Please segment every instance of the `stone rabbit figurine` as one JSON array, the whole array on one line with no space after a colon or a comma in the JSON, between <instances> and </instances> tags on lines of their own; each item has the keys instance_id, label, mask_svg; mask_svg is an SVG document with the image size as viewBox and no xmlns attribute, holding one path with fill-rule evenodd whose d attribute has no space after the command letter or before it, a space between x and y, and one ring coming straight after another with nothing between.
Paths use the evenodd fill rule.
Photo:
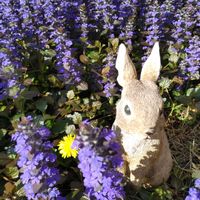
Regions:
<instances>
[{"instance_id":1,"label":"stone rabbit figurine","mask_svg":"<svg viewBox=\"0 0 200 200\"><path fill-rule=\"evenodd\" d=\"M121 98L117 104L116 111L116 118L113 125L113 128L119 137L124 151L124 164L123 169L120 169L130 180L132 184L138 187L142 187L155 186L160 184L168 179L172 165L172 159L167 137L164 128L165 119L163 113L163 104L156 82L159 76L161 65L159 49L159 43L156 42L149 57L144 64L140 76L140 80L138 80L136 70L129 56L126 48L124 44L120 44L116 62L116 68L118 71L117 81L122 88Z\"/></svg>"}]
</instances>

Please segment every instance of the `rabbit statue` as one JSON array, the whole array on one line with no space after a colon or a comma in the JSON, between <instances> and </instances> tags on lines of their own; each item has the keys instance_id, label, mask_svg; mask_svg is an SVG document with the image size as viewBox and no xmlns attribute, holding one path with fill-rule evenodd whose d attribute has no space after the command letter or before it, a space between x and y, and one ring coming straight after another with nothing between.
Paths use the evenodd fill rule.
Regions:
<instances>
[{"instance_id":1,"label":"rabbit statue","mask_svg":"<svg viewBox=\"0 0 200 200\"><path fill-rule=\"evenodd\" d=\"M136 70L129 56L126 48L124 44L120 44L116 62L116 68L118 72L117 82L122 86L121 98L118 102L116 108L116 117L113 126L114 131L117 133L122 145L124 156L124 165L121 170L135 187L148 187L160 185L160 184L168 179L172 166L172 159L167 137L164 128L165 119L163 113L163 103L156 82L159 76L161 65L159 49L159 43L156 42L149 57L144 64L140 76L140 80L138 80Z\"/></svg>"}]
</instances>

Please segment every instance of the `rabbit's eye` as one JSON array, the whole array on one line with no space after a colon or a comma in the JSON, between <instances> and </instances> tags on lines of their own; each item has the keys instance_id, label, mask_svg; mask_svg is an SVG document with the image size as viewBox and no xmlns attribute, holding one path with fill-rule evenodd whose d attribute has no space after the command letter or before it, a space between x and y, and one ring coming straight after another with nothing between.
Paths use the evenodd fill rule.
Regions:
<instances>
[{"instance_id":1,"label":"rabbit's eye","mask_svg":"<svg viewBox=\"0 0 200 200\"><path fill-rule=\"evenodd\" d=\"M124 108L125 113L128 115L132 114L131 113L131 111L128 105L127 104Z\"/></svg>"}]
</instances>

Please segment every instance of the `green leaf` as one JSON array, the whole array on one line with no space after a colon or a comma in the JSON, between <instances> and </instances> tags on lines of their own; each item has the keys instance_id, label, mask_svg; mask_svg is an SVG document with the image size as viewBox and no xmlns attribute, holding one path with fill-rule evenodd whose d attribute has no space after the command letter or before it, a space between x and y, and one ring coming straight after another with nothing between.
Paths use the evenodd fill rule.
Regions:
<instances>
[{"instance_id":1,"label":"green leaf","mask_svg":"<svg viewBox=\"0 0 200 200\"><path fill-rule=\"evenodd\" d=\"M108 33L108 29L106 29L100 33L100 36L106 35Z\"/></svg>"},{"instance_id":2,"label":"green leaf","mask_svg":"<svg viewBox=\"0 0 200 200\"><path fill-rule=\"evenodd\" d=\"M154 192L152 198L153 196L152 200L156 200L154 199L161 200L165 200L170 199L171 200L172 199L172 195L171 191L168 190L164 188L160 187L156 188Z\"/></svg>"},{"instance_id":3,"label":"green leaf","mask_svg":"<svg viewBox=\"0 0 200 200\"><path fill-rule=\"evenodd\" d=\"M54 87L62 87L62 83L60 81L55 75L51 74L49 76L48 74L48 79L50 83L52 83Z\"/></svg>"},{"instance_id":4,"label":"green leaf","mask_svg":"<svg viewBox=\"0 0 200 200\"><path fill-rule=\"evenodd\" d=\"M78 86L77 84L77 89L81 91L84 91L88 90L88 84L86 82L82 81Z\"/></svg>"},{"instance_id":5,"label":"green leaf","mask_svg":"<svg viewBox=\"0 0 200 200\"><path fill-rule=\"evenodd\" d=\"M19 113L19 114L14 115L12 119L11 118L11 122L13 126L14 128L15 126L15 125L19 123L21 117L25 116L24 115L23 113Z\"/></svg>"},{"instance_id":6,"label":"green leaf","mask_svg":"<svg viewBox=\"0 0 200 200\"><path fill-rule=\"evenodd\" d=\"M111 40L111 44L112 44L114 50L116 50L118 48L119 44L119 39L117 38L115 38Z\"/></svg>"},{"instance_id":7,"label":"green leaf","mask_svg":"<svg viewBox=\"0 0 200 200\"><path fill-rule=\"evenodd\" d=\"M0 112L3 112L7 107L5 105L1 105L3 106L0 106Z\"/></svg>"},{"instance_id":8,"label":"green leaf","mask_svg":"<svg viewBox=\"0 0 200 200\"><path fill-rule=\"evenodd\" d=\"M110 70L110 66L107 66L103 68L101 72L101 73L103 76L107 76L107 74L108 74Z\"/></svg>"},{"instance_id":9,"label":"green leaf","mask_svg":"<svg viewBox=\"0 0 200 200\"><path fill-rule=\"evenodd\" d=\"M52 49L48 49L48 50L41 51L41 54L47 59L46 57L51 58L53 58L56 54L57 53L53 50Z\"/></svg>"},{"instance_id":10,"label":"green leaf","mask_svg":"<svg viewBox=\"0 0 200 200\"><path fill-rule=\"evenodd\" d=\"M89 64L89 60L87 56L85 55L80 55L79 57L80 61L84 64Z\"/></svg>"},{"instance_id":11,"label":"green leaf","mask_svg":"<svg viewBox=\"0 0 200 200\"><path fill-rule=\"evenodd\" d=\"M37 100L35 104L36 108L42 112L42 113L46 111L44 110L46 110L48 106L47 101L43 99L38 99L40 100Z\"/></svg>"},{"instance_id":12,"label":"green leaf","mask_svg":"<svg viewBox=\"0 0 200 200\"><path fill-rule=\"evenodd\" d=\"M39 90L37 89L39 88L34 87L30 89L31 90L26 89L21 93L21 97L22 97L28 100L32 99L40 94Z\"/></svg>"},{"instance_id":13,"label":"green leaf","mask_svg":"<svg viewBox=\"0 0 200 200\"><path fill-rule=\"evenodd\" d=\"M190 94L194 93L194 88L189 88L188 90L187 88L186 95L187 96L193 96Z\"/></svg>"},{"instance_id":14,"label":"green leaf","mask_svg":"<svg viewBox=\"0 0 200 200\"><path fill-rule=\"evenodd\" d=\"M4 172L6 175L7 176L12 179L15 179L19 177L19 171L17 167L9 167L5 168Z\"/></svg>"},{"instance_id":15,"label":"green leaf","mask_svg":"<svg viewBox=\"0 0 200 200\"><path fill-rule=\"evenodd\" d=\"M180 91L176 90L178 91L174 90L172 92L174 96L180 96Z\"/></svg>"},{"instance_id":16,"label":"green leaf","mask_svg":"<svg viewBox=\"0 0 200 200\"><path fill-rule=\"evenodd\" d=\"M4 186L5 190L4 191L5 194L11 195L13 192L15 188L15 185L13 183L9 182L7 182Z\"/></svg>"},{"instance_id":17,"label":"green leaf","mask_svg":"<svg viewBox=\"0 0 200 200\"><path fill-rule=\"evenodd\" d=\"M101 42L97 40L95 42L95 46L99 48L101 48Z\"/></svg>"},{"instance_id":18,"label":"green leaf","mask_svg":"<svg viewBox=\"0 0 200 200\"><path fill-rule=\"evenodd\" d=\"M164 89L168 89L170 86L172 81L170 79L163 77L162 77L160 81L159 82L159 86Z\"/></svg>"},{"instance_id":19,"label":"green leaf","mask_svg":"<svg viewBox=\"0 0 200 200\"><path fill-rule=\"evenodd\" d=\"M170 61L174 63L177 63L179 58L180 57L176 54L171 54L169 58L169 62Z\"/></svg>"},{"instance_id":20,"label":"green leaf","mask_svg":"<svg viewBox=\"0 0 200 200\"><path fill-rule=\"evenodd\" d=\"M9 95L12 96L16 96L20 90L21 89L17 86L16 86L9 88Z\"/></svg>"},{"instance_id":21,"label":"green leaf","mask_svg":"<svg viewBox=\"0 0 200 200\"><path fill-rule=\"evenodd\" d=\"M95 51L90 51L87 56L91 59L92 59L91 62L93 63L98 61L99 59L99 52Z\"/></svg>"},{"instance_id":22,"label":"green leaf","mask_svg":"<svg viewBox=\"0 0 200 200\"><path fill-rule=\"evenodd\" d=\"M90 101L89 98L82 98L83 103L85 104L89 104Z\"/></svg>"},{"instance_id":23,"label":"green leaf","mask_svg":"<svg viewBox=\"0 0 200 200\"><path fill-rule=\"evenodd\" d=\"M187 96L188 96L196 98L200 98L200 88L189 88L188 90L187 88L186 95Z\"/></svg>"},{"instance_id":24,"label":"green leaf","mask_svg":"<svg viewBox=\"0 0 200 200\"><path fill-rule=\"evenodd\" d=\"M96 101L92 102L92 107L98 109L99 110L101 108L102 104L100 101Z\"/></svg>"},{"instance_id":25,"label":"green leaf","mask_svg":"<svg viewBox=\"0 0 200 200\"><path fill-rule=\"evenodd\" d=\"M192 172L192 178L197 179L199 179L200 177L200 170L194 169Z\"/></svg>"},{"instance_id":26,"label":"green leaf","mask_svg":"<svg viewBox=\"0 0 200 200\"><path fill-rule=\"evenodd\" d=\"M75 129L75 125L67 125L65 131L67 134L74 133L76 128Z\"/></svg>"},{"instance_id":27,"label":"green leaf","mask_svg":"<svg viewBox=\"0 0 200 200\"><path fill-rule=\"evenodd\" d=\"M6 129L2 129L1 127L0 132L0 140L6 135L7 131Z\"/></svg>"},{"instance_id":28,"label":"green leaf","mask_svg":"<svg viewBox=\"0 0 200 200\"><path fill-rule=\"evenodd\" d=\"M51 120L46 120L45 122L45 126L50 129L51 129L53 125L53 121Z\"/></svg>"},{"instance_id":29,"label":"green leaf","mask_svg":"<svg viewBox=\"0 0 200 200\"><path fill-rule=\"evenodd\" d=\"M25 86L29 86L34 82L34 78L28 78L24 79L23 85L24 84Z\"/></svg>"},{"instance_id":30,"label":"green leaf","mask_svg":"<svg viewBox=\"0 0 200 200\"><path fill-rule=\"evenodd\" d=\"M15 195L17 195L20 200L26 200L25 196L25 192L23 187L23 183L22 185L20 178L16 183L15 181L16 189Z\"/></svg>"},{"instance_id":31,"label":"green leaf","mask_svg":"<svg viewBox=\"0 0 200 200\"><path fill-rule=\"evenodd\" d=\"M178 96L174 98L179 102L183 104L188 105L191 103L191 98L192 97L188 96L180 95L182 96Z\"/></svg>"},{"instance_id":32,"label":"green leaf","mask_svg":"<svg viewBox=\"0 0 200 200\"><path fill-rule=\"evenodd\" d=\"M90 44L86 47L89 49L93 49L96 48L94 45Z\"/></svg>"},{"instance_id":33,"label":"green leaf","mask_svg":"<svg viewBox=\"0 0 200 200\"><path fill-rule=\"evenodd\" d=\"M170 55L168 54L164 54L162 58L164 60L168 60Z\"/></svg>"},{"instance_id":34,"label":"green leaf","mask_svg":"<svg viewBox=\"0 0 200 200\"><path fill-rule=\"evenodd\" d=\"M7 74L11 73L15 73L13 72L15 71L13 66L7 66L3 68L3 73L9 73Z\"/></svg>"},{"instance_id":35,"label":"green leaf","mask_svg":"<svg viewBox=\"0 0 200 200\"><path fill-rule=\"evenodd\" d=\"M75 111L73 115L69 114L71 115L68 115L69 118L73 118L72 119L75 125L76 123L77 125L81 123L82 121L82 115L80 113L76 112Z\"/></svg>"},{"instance_id":36,"label":"green leaf","mask_svg":"<svg viewBox=\"0 0 200 200\"><path fill-rule=\"evenodd\" d=\"M59 133L64 132L66 127L70 122L71 125L71 121L68 119L59 119L55 122L54 123L54 124L52 128L52 132L56 134Z\"/></svg>"},{"instance_id":37,"label":"green leaf","mask_svg":"<svg viewBox=\"0 0 200 200\"><path fill-rule=\"evenodd\" d=\"M71 100L72 99L75 97L74 91L73 90L69 90L67 93L67 98Z\"/></svg>"}]
</instances>

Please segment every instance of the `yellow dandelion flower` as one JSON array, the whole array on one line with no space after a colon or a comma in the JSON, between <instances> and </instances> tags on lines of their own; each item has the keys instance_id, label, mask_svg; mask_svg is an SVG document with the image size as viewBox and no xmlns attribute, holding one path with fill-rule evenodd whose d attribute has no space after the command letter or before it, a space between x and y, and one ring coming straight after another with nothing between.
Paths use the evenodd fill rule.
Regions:
<instances>
[{"instance_id":1,"label":"yellow dandelion flower","mask_svg":"<svg viewBox=\"0 0 200 200\"><path fill-rule=\"evenodd\" d=\"M66 158L72 157L76 158L78 153L78 150L76 149L72 149L72 145L75 139L75 135L74 134L70 134L68 135L63 137L63 139L59 142L58 147L59 151L63 158L64 158L68 157Z\"/></svg>"}]
</instances>

